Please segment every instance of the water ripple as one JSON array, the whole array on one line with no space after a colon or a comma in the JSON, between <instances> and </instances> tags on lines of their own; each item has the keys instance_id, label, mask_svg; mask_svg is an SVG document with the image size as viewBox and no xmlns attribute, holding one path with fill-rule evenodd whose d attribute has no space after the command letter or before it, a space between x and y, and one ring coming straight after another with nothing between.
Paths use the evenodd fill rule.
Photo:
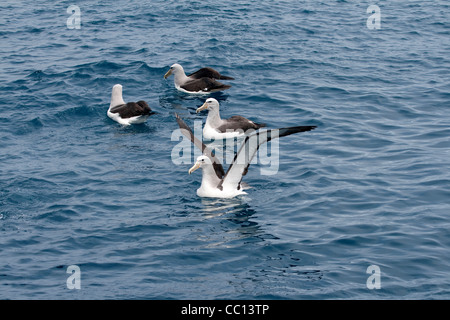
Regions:
<instances>
[{"instance_id":1,"label":"water ripple","mask_svg":"<svg viewBox=\"0 0 450 320\"><path fill-rule=\"evenodd\" d=\"M449 146L449 75L447 3L400 2L382 7L381 31L366 28L366 4L346 1L266 2L187 2L158 0L143 4L117 0L114 7L102 2L90 7L82 4L82 29L67 29L65 5L43 4L39 7L8 2L1 6L12 13L0 21L2 45L0 84L2 99L0 106L0 231L0 297L10 299L388 299L445 299L450 297L448 212L450 205ZM223 116L241 115L266 123L269 128L303 125L318 125L314 131L281 139L277 174L270 176L261 175L262 164L252 164L244 181L252 186L247 195L236 199L199 199L194 192L200 185L200 173L187 174L190 163L174 165L170 154L177 141L171 141L172 131L178 128L173 115L177 111L189 124L206 119L195 111L205 98L180 93L173 87L173 78L162 79L167 69L177 61L189 71L208 65L236 78L231 89L213 96L220 101ZM154 113L144 125L123 128L106 116L113 84L123 84L125 101L147 100ZM67 266L77 264L82 270L82 289L76 292L65 287ZM368 265L378 265L382 273L382 290L366 289Z\"/></svg>"}]
</instances>

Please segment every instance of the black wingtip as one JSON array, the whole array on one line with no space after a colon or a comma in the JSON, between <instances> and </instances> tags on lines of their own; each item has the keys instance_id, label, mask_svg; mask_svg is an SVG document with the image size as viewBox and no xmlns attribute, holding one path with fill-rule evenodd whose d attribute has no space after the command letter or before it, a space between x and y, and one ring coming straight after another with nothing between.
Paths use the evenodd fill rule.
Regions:
<instances>
[{"instance_id":1,"label":"black wingtip","mask_svg":"<svg viewBox=\"0 0 450 320\"><path fill-rule=\"evenodd\" d=\"M297 132L305 132L313 130L318 127L316 126L299 126L291 128Z\"/></svg>"},{"instance_id":2,"label":"black wingtip","mask_svg":"<svg viewBox=\"0 0 450 320\"><path fill-rule=\"evenodd\" d=\"M296 127L291 127L283 128L279 129L279 137L287 136L296 133L305 132L313 130L318 126L294 126Z\"/></svg>"},{"instance_id":3,"label":"black wingtip","mask_svg":"<svg viewBox=\"0 0 450 320\"><path fill-rule=\"evenodd\" d=\"M235 80L235 78L227 76L225 76L221 75L219 79L222 80Z\"/></svg>"},{"instance_id":4,"label":"black wingtip","mask_svg":"<svg viewBox=\"0 0 450 320\"><path fill-rule=\"evenodd\" d=\"M229 85L221 84L220 86L213 88L207 91L207 92L212 93L213 93L226 90L230 89L233 86Z\"/></svg>"}]
</instances>

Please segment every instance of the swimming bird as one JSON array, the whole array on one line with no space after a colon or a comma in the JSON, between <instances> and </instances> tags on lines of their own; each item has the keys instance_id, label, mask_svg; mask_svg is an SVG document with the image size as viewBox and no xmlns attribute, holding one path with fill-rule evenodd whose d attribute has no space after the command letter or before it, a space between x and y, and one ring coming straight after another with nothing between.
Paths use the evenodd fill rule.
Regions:
<instances>
[{"instance_id":1,"label":"swimming bird","mask_svg":"<svg viewBox=\"0 0 450 320\"><path fill-rule=\"evenodd\" d=\"M125 103L122 96L122 85L118 84L113 86L110 106L106 114L113 120L123 125L140 124L145 122L151 114L151 109L145 101L131 102Z\"/></svg>"},{"instance_id":2,"label":"swimming bird","mask_svg":"<svg viewBox=\"0 0 450 320\"><path fill-rule=\"evenodd\" d=\"M246 137L239 150L235 155L233 162L225 173L222 165L219 160L215 157L211 149L194 136L193 132L185 122L176 114L176 120L182 133L191 140L191 142L201 150L203 154L197 158L196 163L187 171L191 174L198 169L202 168L202 180L200 188L196 191L199 197L230 198L244 194L246 194L243 187L242 177L247 173L250 163L261 145L273 139L278 138L296 133L313 130L317 126L302 126L282 128L256 132Z\"/></svg>"},{"instance_id":3,"label":"swimming bird","mask_svg":"<svg viewBox=\"0 0 450 320\"><path fill-rule=\"evenodd\" d=\"M244 117L236 115L224 120L220 118L219 107L219 102L213 98L208 98L203 105L196 110L196 114L205 109L209 111L203 131L203 137L209 140L216 139L227 139L242 136L250 130L254 131L266 126L265 124L256 123Z\"/></svg>"},{"instance_id":4,"label":"swimming bird","mask_svg":"<svg viewBox=\"0 0 450 320\"><path fill-rule=\"evenodd\" d=\"M180 64L173 64L164 76L166 80L170 75L174 74L174 83L176 88L181 91L189 93L210 93L224 90L229 89L232 85L226 85L216 80L234 80L234 78L222 75L217 71L211 68L203 68L193 73L186 76L185 72L183 68Z\"/></svg>"}]
</instances>

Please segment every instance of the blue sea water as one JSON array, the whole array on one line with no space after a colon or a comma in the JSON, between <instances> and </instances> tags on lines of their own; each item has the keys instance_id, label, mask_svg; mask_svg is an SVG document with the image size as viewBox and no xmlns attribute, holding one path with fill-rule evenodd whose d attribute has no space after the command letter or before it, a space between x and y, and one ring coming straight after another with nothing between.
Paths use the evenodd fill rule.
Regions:
<instances>
[{"instance_id":1,"label":"blue sea water","mask_svg":"<svg viewBox=\"0 0 450 320\"><path fill-rule=\"evenodd\" d=\"M127 1L65 1L53 2L1 0L0 15L0 299L450 299L450 4L446 1L243 1L187 1L177 0ZM271 176L260 175L261 164L252 165L245 179L252 187L246 196L226 200L198 198L195 191L200 185L201 173L187 174L190 165L174 165L170 154L178 142L170 139L177 126L173 113L178 112L189 125L205 119L205 114L194 113L206 98L179 93L173 86L173 78L162 79L171 64L178 62L189 72L207 65L235 78L232 88L214 96L220 100L222 116L242 115L275 128L296 125L318 125L316 130L279 139L279 172ZM123 84L125 101L146 100L155 112L143 126L123 127L106 116L113 84ZM367 8L375 3L380 9L380 29L369 29ZM67 28L68 6L80 7L80 29ZM67 268L72 265L80 267L80 289L69 289ZM379 266L379 289L369 289L367 267Z\"/></svg>"}]
</instances>

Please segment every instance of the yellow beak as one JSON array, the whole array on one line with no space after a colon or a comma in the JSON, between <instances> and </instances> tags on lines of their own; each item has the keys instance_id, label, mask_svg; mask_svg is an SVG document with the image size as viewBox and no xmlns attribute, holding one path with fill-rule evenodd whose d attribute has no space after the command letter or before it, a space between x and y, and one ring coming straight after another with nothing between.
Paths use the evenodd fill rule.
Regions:
<instances>
[{"instance_id":1,"label":"yellow beak","mask_svg":"<svg viewBox=\"0 0 450 320\"><path fill-rule=\"evenodd\" d=\"M208 108L208 104L205 102L203 105L196 110L196 113L200 113L199 112Z\"/></svg>"},{"instance_id":2,"label":"yellow beak","mask_svg":"<svg viewBox=\"0 0 450 320\"><path fill-rule=\"evenodd\" d=\"M172 73L172 69L171 69L164 75L164 79L167 79Z\"/></svg>"},{"instance_id":3,"label":"yellow beak","mask_svg":"<svg viewBox=\"0 0 450 320\"><path fill-rule=\"evenodd\" d=\"M196 162L196 164L191 168L190 168L188 172L190 173L188 174L192 174L192 172L193 172L200 168L200 163Z\"/></svg>"}]
</instances>

